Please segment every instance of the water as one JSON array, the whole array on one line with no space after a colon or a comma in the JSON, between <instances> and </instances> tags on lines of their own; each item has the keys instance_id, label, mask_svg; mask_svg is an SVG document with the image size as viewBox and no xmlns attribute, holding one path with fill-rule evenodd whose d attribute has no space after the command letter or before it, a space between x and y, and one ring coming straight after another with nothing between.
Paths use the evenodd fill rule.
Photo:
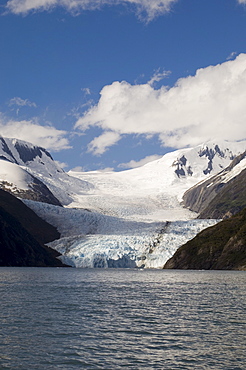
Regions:
<instances>
[{"instance_id":1,"label":"water","mask_svg":"<svg viewBox=\"0 0 246 370\"><path fill-rule=\"evenodd\" d=\"M234 370L246 368L245 356L246 350L245 336L246 322L245 308L246 272L185 271L109 269L16 268L0 268L1 323L0 334L0 369L122 369L179 369L186 370L208 369Z\"/></svg>"}]
</instances>

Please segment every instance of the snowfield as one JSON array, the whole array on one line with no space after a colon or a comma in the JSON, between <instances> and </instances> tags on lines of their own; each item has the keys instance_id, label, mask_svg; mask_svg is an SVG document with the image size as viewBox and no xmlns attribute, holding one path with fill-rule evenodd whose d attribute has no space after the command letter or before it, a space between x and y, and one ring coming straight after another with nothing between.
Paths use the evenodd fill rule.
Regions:
<instances>
[{"instance_id":1,"label":"snowfield","mask_svg":"<svg viewBox=\"0 0 246 370\"><path fill-rule=\"evenodd\" d=\"M1 161L0 164L0 180L5 184L5 188L6 188L13 191L16 189L28 190L29 188L28 184L32 184L33 180L31 176L24 170L19 166L17 164L5 161Z\"/></svg>"}]
</instances>

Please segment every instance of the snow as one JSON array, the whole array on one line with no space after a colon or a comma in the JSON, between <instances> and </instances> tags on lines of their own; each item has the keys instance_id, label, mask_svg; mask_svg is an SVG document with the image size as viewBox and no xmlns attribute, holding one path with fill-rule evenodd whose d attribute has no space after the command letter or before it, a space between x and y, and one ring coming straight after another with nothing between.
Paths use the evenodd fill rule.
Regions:
<instances>
[{"instance_id":1,"label":"snow","mask_svg":"<svg viewBox=\"0 0 246 370\"><path fill-rule=\"evenodd\" d=\"M230 181L232 179L240 174L246 167L246 158L244 158L234 167L233 168L230 172L226 173L225 175L221 177L221 181L224 183L226 183Z\"/></svg>"},{"instance_id":2,"label":"snow","mask_svg":"<svg viewBox=\"0 0 246 370\"><path fill-rule=\"evenodd\" d=\"M5 148L2 142L0 142L0 156L6 158L6 160L1 160L1 163L15 162L16 166L16 171L18 171L18 167L23 170L22 174L26 173L26 178L28 183L30 176L27 174L30 174L37 178L46 185L62 204L66 205L71 203L76 196L81 193L90 189L91 185L82 180L72 178L59 167L56 163L47 153L44 149L38 148L27 142L19 140L7 138L2 138L6 146ZM18 141L18 146L30 151L35 151L35 149L41 149L40 152L41 158L39 155L27 162L23 162L15 146ZM28 189L28 184L26 184L26 189ZM23 190L23 182L21 185Z\"/></svg>"},{"instance_id":3,"label":"snow","mask_svg":"<svg viewBox=\"0 0 246 370\"><path fill-rule=\"evenodd\" d=\"M14 191L18 189L24 190L28 190L30 186L27 186L33 182L33 181L31 176L19 166L17 164L5 161L6 160L0 160L0 182L3 182L4 184L5 189L10 189L8 190Z\"/></svg>"},{"instance_id":4,"label":"snow","mask_svg":"<svg viewBox=\"0 0 246 370\"><path fill-rule=\"evenodd\" d=\"M126 171L118 172L78 172L70 171L69 175L84 181L92 185L90 189L82 194L77 195L74 199L68 206L70 207L87 208L104 214L138 221L140 220L144 221L187 220L195 217L189 210L185 209L180 206L184 192L199 182L210 176L203 174L208 166L208 158L200 154L208 148L208 144L198 146L195 148L187 148L166 154L162 158L149 163L141 167ZM231 162L232 153L238 154L246 148L246 143L244 142L237 146L233 143L223 142L219 144L221 155L217 153L213 158L211 176L220 172L222 168L226 168ZM177 168L177 164L182 167L185 175L178 177L175 171ZM214 149L217 145L214 143L210 143L210 149ZM188 169L192 170L192 175L189 175ZM185 161L181 162L183 157Z\"/></svg>"}]
</instances>

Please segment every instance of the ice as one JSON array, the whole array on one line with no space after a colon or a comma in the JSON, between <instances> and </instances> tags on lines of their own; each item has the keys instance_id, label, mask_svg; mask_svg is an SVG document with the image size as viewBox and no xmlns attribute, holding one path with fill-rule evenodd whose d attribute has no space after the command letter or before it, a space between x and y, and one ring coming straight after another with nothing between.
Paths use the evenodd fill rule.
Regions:
<instances>
[{"instance_id":1,"label":"ice","mask_svg":"<svg viewBox=\"0 0 246 370\"><path fill-rule=\"evenodd\" d=\"M64 208L43 203L25 200L24 202L41 217L53 225L56 226L61 234L61 239L49 243L49 246L57 250L63 255L62 261L76 267L131 267L162 268L165 263L175 252L177 248L193 237L203 229L211 225L215 224L218 220L198 220L149 222L145 221L132 221L122 218L105 215L84 209L76 209Z\"/></svg>"}]
</instances>

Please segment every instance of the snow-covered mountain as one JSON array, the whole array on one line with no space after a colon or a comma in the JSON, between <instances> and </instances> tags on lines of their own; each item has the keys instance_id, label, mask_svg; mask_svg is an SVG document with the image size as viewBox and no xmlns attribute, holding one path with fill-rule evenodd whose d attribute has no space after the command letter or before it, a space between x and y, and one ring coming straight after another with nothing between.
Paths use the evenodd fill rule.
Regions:
<instances>
[{"instance_id":1,"label":"snow-covered mountain","mask_svg":"<svg viewBox=\"0 0 246 370\"><path fill-rule=\"evenodd\" d=\"M60 168L49 153L44 148L38 147L26 142L19 140L0 137L0 187L22 198L29 199L55 204L61 204L65 205L70 203L73 199L73 197L86 189L90 188L90 185L80 180L72 178Z\"/></svg>"},{"instance_id":2,"label":"snow-covered mountain","mask_svg":"<svg viewBox=\"0 0 246 370\"><path fill-rule=\"evenodd\" d=\"M246 206L246 151L235 158L228 167L218 173L199 183L186 191L183 197L183 202L186 207L200 214L200 218L223 218L235 214Z\"/></svg>"},{"instance_id":3,"label":"snow-covered mountain","mask_svg":"<svg viewBox=\"0 0 246 370\"><path fill-rule=\"evenodd\" d=\"M139 220L148 220L152 221L186 219L192 217L190 213L180 205L184 192L199 182L219 172L230 164L233 158L244 151L246 147L246 142L234 143L225 142L217 143L211 142L197 147L178 150L164 155L161 159L153 161L141 167L126 171L101 173L103 172L69 172L70 175L92 184L91 189L83 195L76 198L70 206L88 208L109 215Z\"/></svg>"},{"instance_id":4,"label":"snow-covered mountain","mask_svg":"<svg viewBox=\"0 0 246 370\"><path fill-rule=\"evenodd\" d=\"M21 197L28 197L24 193L37 192L38 186L46 187L61 204L66 206L92 209L110 215L131 217L136 213L138 219L140 214L153 214L153 210L167 208L180 207L179 203L185 190L207 177L217 173L229 165L232 159L245 150L246 142L232 143L226 142L216 143L212 142L192 148L174 151L165 155L160 159L149 163L142 167L126 171L105 173L101 172L91 172L77 173L72 171L65 173L52 158L50 154L44 149L19 140L0 137L0 182L1 186ZM43 200L49 203L58 204L51 201ZM43 201L34 197L28 198ZM157 211L156 217L158 221L159 216Z\"/></svg>"},{"instance_id":5,"label":"snow-covered mountain","mask_svg":"<svg viewBox=\"0 0 246 370\"><path fill-rule=\"evenodd\" d=\"M63 261L78 267L94 267L98 266L111 267L162 267L167 260L173 255L177 248L193 237L204 228L216 222L215 220L193 220L198 215L183 207L181 201L185 191L199 182L217 173L229 165L238 154L244 152L246 148L246 142L233 143L227 142L212 142L192 148L174 151L165 155L160 159L149 163L142 167L122 172L75 172L71 171L67 174L57 166L51 157L46 151L26 143L10 139L2 139L1 165L7 163L17 167L5 168L0 175L2 182L7 181L18 189L28 187L30 180L29 176L33 176L44 184L65 208L49 204L25 200L25 203L41 217L56 227L63 237L49 245L63 254Z\"/></svg>"},{"instance_id":6,"label":"snow-covered mountain","mask_svg":"<svg viewBox=\"0 0 246 370\"><path fill-rule=\"evenodd\" d=\"M37 214L56 226L62 235L62 239L50 245L64 255L63 261L78 267L90 267L101 266L126 267L139 266L159 268L173 255L177 248L193 237L204 228L218 221L212 220L194 220L197 214L189 211L180 204L184 191L200 181L220 171L227 166L236 155L244 150L246 146L245 142L240 144L230 143L210 143L190 149L179 150L165 155L160 159L147 164L140 168L119 172L69 172L70 177L76 177L90 184L88 191L78 194L65 210L50 206L45 209L42 205L30 201L28 205L37 212Z\"/></svg>"}]
</instances>

